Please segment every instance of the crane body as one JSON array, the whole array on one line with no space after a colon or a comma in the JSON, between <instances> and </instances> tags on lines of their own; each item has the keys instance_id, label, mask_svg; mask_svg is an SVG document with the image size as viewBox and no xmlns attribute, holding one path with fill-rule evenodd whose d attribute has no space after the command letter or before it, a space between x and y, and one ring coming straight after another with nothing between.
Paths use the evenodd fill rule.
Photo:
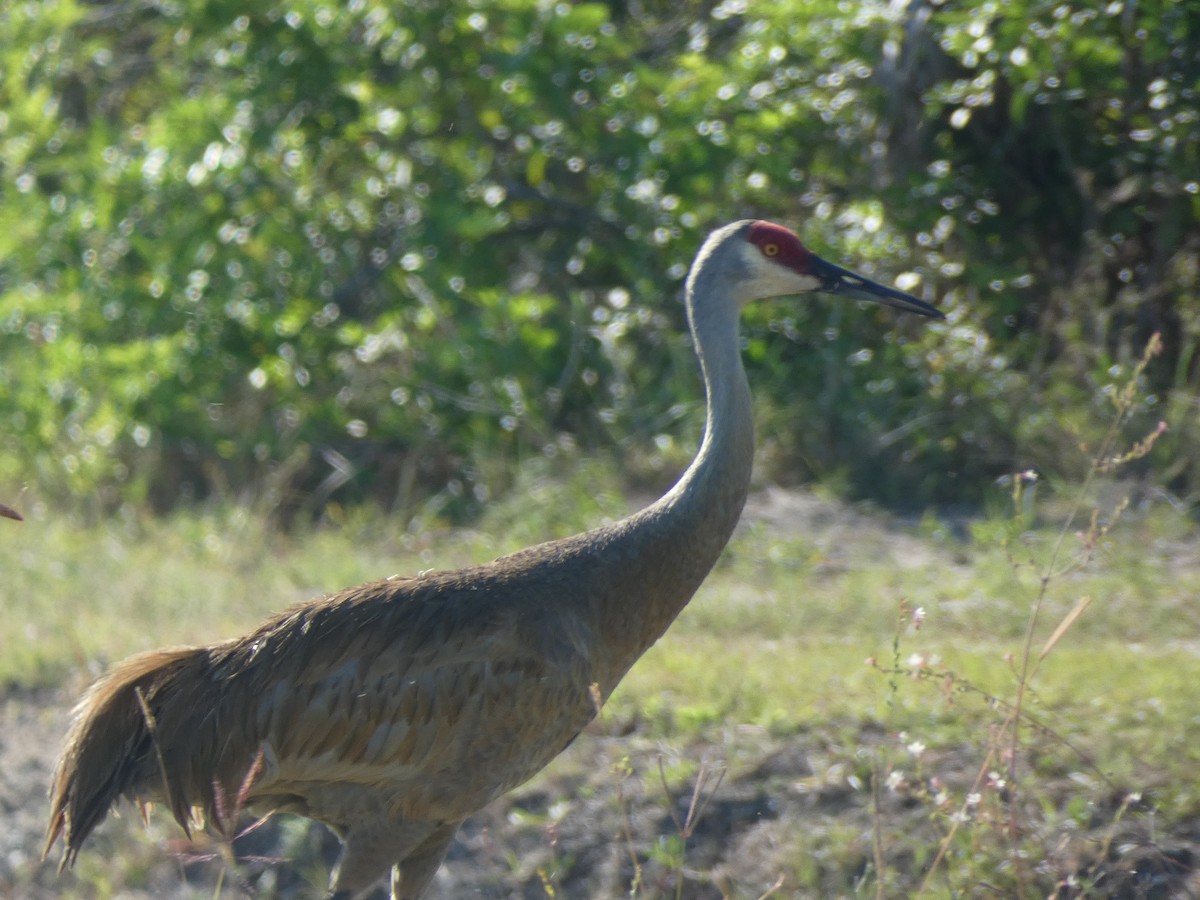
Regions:
<instances>
[{"instance_id":1,"label":"crane body","mask_svg":"<svg viewBox=\"0 0 1200 900\"><path fill-rule=\"evenodd\" d=\"M923 301L854 275L815 257L786 228L747 220L715 231L698 254L687 283L688 314L706 390L707 416L702 448L675 486L655 503L621 521L468 568L371 582L285 610L243 637L206 646L153 651L127 659L98 681L80 701L52 786L47 851L62 837L64 866L73 862L87 836L120 798L163 803L186 830L201 812L209 822L223 823L236 799L255 812L292 812L325 822L345 845L330 882L333 897L355 897L390 872L395 900L414 900L427 890L462 820L541 770L574 739L640 656L665 632L711 570L736 525L748 490L753 452L750 392L738 353L737 320L741 307L752 299L817 290L873 300L932 317L940 315Z\"/></svg>"}]
</instances>

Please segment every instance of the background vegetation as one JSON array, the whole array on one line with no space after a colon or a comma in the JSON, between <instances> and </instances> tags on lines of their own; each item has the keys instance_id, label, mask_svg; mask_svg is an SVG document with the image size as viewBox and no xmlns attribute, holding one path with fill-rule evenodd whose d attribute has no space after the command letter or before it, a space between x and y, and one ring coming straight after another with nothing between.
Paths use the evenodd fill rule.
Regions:
<instances>
[{"instance_id":1,"label":"background vegetation","mask_svg":"<svg viewBox=\"0 0 1200 900\"><path fill-rule=\"evenodd\" d=\"M662 481L688 453L700 424L698 387L678 301L687 264L708 229L736 217L765 216L793 224L818 252L922 294L949 314L934 328L822 300L772 303L749 314L745 346L762 422L763 471L908 505L976 499L991 478L1020 466L1069 476L1101 386L1129 371L1151 331L1162 332L1166 349L1150 368L1139 416L1172 422L1156 456L1162 477L1183 497L1196 495L1200 378L1200 6L1174 2L792 3L552 3L545 0L267 3L48 0L5 5L0 20L0 483L106 511L124 502L162 509L206 496L254 501L287 517L369 497L397 511L434 510L458 521L510 486L515 462L584 450L618 452L629 475Z\"/></svg>"},{"instance_id":2,"label":"background vegetation","mask_svg":"<svg viewBox=\"0 0 1200 900\"><path fill-rule=\"evenodd\" d=\"M440 878L447 896L965 896L1133 897L1200 894L1196 505L1200 476L1200 5L1166 0L952 2L446 0L234 3L227 0L34 0L0 7L0 499L32 514L0 543L0 897L312 896L324 885L336 843L323 829L279 818L232 847L183 842L160 814L147 840L134 816L104 824L70 875L39 861L49 746L61 740L70 703L108 662L140 648L232 636L281 605L384 573L474 562L625 513L633 496L669 481L696 445L702 403L679 300L687 264L710 227L749 215L789 222L820 254L925 296L948 314L934 326L819 298L760 304L744 320L764 480L819 483L819 492L756 491L741 529L703 592L625 681L592 731L545 773L468 822ZM1125 506L1116 470L1168 488L1173 504ZM937 511L899 520L841 503L836 494ZM998 477L1010 503L976 515Z\"/></svg>"}]
</instances>

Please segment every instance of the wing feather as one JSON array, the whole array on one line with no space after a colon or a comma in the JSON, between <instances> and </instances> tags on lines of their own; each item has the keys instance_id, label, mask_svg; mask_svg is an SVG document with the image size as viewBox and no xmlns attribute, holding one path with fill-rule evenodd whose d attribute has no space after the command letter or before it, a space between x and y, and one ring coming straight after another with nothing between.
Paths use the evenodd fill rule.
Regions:
<instances>
[{"instance_id":1,"label":"wing feather","mask_svg":"<svg viewBox=\"0 0 1200 900\"><path fill-rule=\"evenodd\" d=\"M215 719L242 723L242 737L223 770L222 781L235 786L256 752L268 757L253 792L260 797L320 795L314 785L349 781L385 791L406 814L454 816L460 809L430 809L462 796L463 815L538 769L544 760L518 758L512 723L534 713L541 719L570 696L577 708L587 701L587 638L567 616L524 617L506 584L477 585L462 574L376 582L288 611L242 640L213 648L212 672L225 699ZM564 745L591 714L575 708L562 722L539 721L550 732L560 727Z\"/></svg>"}]
</instances>

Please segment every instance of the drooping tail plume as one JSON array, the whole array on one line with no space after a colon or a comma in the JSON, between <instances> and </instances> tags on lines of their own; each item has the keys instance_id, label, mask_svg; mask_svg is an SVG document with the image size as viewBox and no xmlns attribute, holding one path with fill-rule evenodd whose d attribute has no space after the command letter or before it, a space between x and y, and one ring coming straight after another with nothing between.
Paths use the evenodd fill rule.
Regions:
<instances>
[{"instance_id":1,"label":"drooping tail plume","mask_svg":"<svg viewBox=\"0 0 1200 900\"><path fill-rule=\"evenodd\" d=\"M50 793L51 810L43 858L61 835L65 843L60 869L72 865L84 841L121 796L146 800L150 796L165 800L176 820L188 830L192 803L183 779L164 761L154 709L160 695L177 693L180 679L185 681L203 667L207 652L201 648L180 648L148 652L125 660L94 685L75 708L74 721L55 772Z\"/></svg>"}]
</instances>

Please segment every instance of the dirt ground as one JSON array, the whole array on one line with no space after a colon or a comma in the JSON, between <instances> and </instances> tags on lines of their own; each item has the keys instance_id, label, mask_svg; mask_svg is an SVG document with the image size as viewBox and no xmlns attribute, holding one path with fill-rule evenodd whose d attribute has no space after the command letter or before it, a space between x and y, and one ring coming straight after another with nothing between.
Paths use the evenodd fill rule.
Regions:
<instances>
[{"instance_id":1,"label":"dirt ground","mask_svg":"<svg viewBox=\"0 0 1200 900\"><path fill-rule=\"evenodd\" d=\"M639 723L607 721L596 724L543 774L466 822L435 882L434 896L493 898L606 898L619 896L709 898L877 896L874 874L881 860L891 876L880 896L911 896L947 826L926 801L907 792L873 788L862 778L873 749L897 740L868 719L831 723L819 732L774 736L761 729L740 726L716 731L689 747L666 747L649 738ZM86 846L75 871L58 876L54 862L40 861L52 764L65 732L73 695L65 690L0 690L0 898L22 900L62 897L179 898L321 896L339 844L323 827L280 816L234 841L235 864L228 863L228 847L201 835L191 844L161 810L146 829L132 808L103 824ZM1092 789L1093 822L1048 836L1040 858L1026 860L1038 889L1032 896L1162 898L1200 896L1200 822L1156 822L1149 805L1118 810L1121 798ZM753 498L746 517L769 528L794 528L799 519L829 538L829 554L866 521L805 495L769 491ZM980 747L940 748L930 765L952 790L967 791L978 770ZM956 876L953 892L943 880L933 887L934 896L977 896L1008 896L1006 889ZM929 546L898 531L888 539L906 564L928 562ZM1043 800L1063 809L1082 789L1066 780L1044 786ZM695 770L668 790L659 772L682 764ZM694 829L685 829L694 792L704 799Z\"/></svg>"}]
</instances>

